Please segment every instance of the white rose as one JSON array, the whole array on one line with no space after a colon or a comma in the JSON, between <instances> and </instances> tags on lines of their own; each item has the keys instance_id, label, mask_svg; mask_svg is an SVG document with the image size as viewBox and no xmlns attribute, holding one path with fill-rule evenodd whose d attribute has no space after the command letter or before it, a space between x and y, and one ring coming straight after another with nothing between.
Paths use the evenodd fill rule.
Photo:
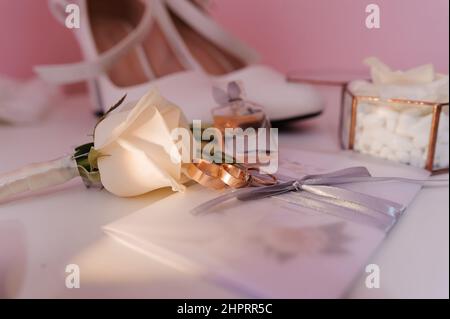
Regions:
<instances>
[{"instance_id":1,"label":"white rose","mask_svg":"<svg viewBox=\"0 0 450 319\"><path fill-rule=\"evenodd\" d=\"M175 163L171 158L170 153L176 143L171 136L171 131L177 127L189 128L182 112L179 108L162 97L156 90L152 90L134 105L129 105L113 111L96 127L94 143L95 149L103 155L98 158L98 167L102 184L108 191L118 196L128 197L140 195L159 188L170 187L175 191L183 191L181 163Z\"/></svg>"}]
</instances>

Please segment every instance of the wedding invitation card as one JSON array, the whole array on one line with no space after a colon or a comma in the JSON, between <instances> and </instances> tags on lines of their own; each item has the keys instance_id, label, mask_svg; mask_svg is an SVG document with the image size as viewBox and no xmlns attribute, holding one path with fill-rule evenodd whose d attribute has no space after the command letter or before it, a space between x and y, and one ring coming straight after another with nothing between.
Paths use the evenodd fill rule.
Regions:
<instances>
[{"instance_id":1,"label":"wedding invitation card","mask_svg":"<svg viewBox=\"0 0 450 319\"><path fill-rule=\"evenodd\" d=\"M243 297L278 298L333 298L342 297L355 277L359 275L370 261L370 257L390 229L366 221L349 208L348 214L338 214L336 210L317 210L302 203L295 192L252 201L233 200L201 214L192 214L193 208L224 193L210 190L198 185L188 186L186 193L176 193L136 213L105 226L104 231L131 248L170 266L233 290ZM320 153L282 149L281 153L279 173L294 179L309 174L319 174L356 166L365 166L374 176L387 177L403 177L415 179L425 179L430 175L427 171L368 157L350 152ZM402 182L367 182L342 185L345 189L393 201L408 206L420 189L420 185Z\"/></svg>"}]
</instances>

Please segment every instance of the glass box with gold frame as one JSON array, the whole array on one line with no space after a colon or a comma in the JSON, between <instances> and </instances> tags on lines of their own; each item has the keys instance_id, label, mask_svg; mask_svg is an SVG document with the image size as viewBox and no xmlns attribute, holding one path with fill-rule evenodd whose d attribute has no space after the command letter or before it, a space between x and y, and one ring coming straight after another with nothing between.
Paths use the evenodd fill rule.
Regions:
<instances>
[{"instance_id":1,"label":"glass box with gold frame","mask_svg":"<svg viewBox=\"0 0 450 319\"><path fill-rule=\"evenodd\" d=\"M340 123L340 134L341 144L344 149L349 149L394 161L426 169L434 173L448 172L449 164L449 103L443 103L398 99L382 99L378 97L354 95L346 83L343 92Z\"/></svg>"},{"instance_id":2,"label":"glass box with gold frame","mask_svg":"<svg viewBox=\"0 0 450 319\"><path fill-rule=\"evenodd\" d=\"M354 94L349 87L351 82L327 76L327 79L301 76L290 74L287 81L309 83L315 85L336 86L341 88L341 106L339 132L339 137L342 149L348 149L393 161L426 169L435 174L449 172L449 105L448 101L444 103L402 99L383 99L373 96L366 96Z\"/></svg>"}]
</instances>

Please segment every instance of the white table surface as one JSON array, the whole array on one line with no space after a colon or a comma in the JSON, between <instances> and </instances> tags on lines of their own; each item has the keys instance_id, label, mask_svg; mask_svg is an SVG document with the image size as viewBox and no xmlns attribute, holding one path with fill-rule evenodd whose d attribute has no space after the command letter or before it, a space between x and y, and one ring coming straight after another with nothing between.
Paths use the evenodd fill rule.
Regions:
<instances>
[{"instance_id":1,"label":"white table surface","mask_svg":"<svg viewBox=\"0 0 450 319\"><path fill-rule=\"evenodd\" d=\"M157 261L131 250L103 233L100 227L132 213L169 194L167 190L159 191L133 199L118 198L103 191L84 188L79 180L58 188L56 192L51 191L0 205L0 297L26 298L81 297L106 298L110 297L131 298L215 298L244 297L162 265ZM365 285L365 274L362 268L346 297L353 298L449 298L449 193L448 187L423 189L402 218L369 262L380 266L381 288L368 290ZM0 172L4 172L32 162L48 160L69 152L75 146L89 140L88 135L96 121L89 111L87 96L72 96L61 100L48 117L41 123L25 127L0 126ZM280 139L281 145L300 149L333 151L338 149L337 130L338 114L337 93L327 88L324 92L328 102L326 112L320 117L296 124L291 130L282 133ZM74 262L80 266L81 289L66 289L65 284L65 266Z\"/></svg>"}]
</instances>

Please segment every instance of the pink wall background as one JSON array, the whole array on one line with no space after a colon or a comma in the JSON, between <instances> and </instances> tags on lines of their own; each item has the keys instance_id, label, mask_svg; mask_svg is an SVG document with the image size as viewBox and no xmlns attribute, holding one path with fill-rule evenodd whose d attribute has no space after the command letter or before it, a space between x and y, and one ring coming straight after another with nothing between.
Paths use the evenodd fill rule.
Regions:
<instances>
[{"instance_id":1,"label":"pink wall background","mask_svg":"<svg viewBox=\"0 0 450 319\"><path fill-rule=\"evenodd\" d=\"M285 71L298 68L319 69L327 68L357 70L363 68L360 61L370 55L374 55L396 68L405 68L420 64L432 62L441 72L448 72L449 66L449 0L272 0L223 0L216 2L215 17L232 31L246 40L263 53L265 60L279 69ZM366 6L372 3L379 4L381 13L381 29L369 29L365 28Z\"/></svg>"},{"instance_id":2,"label":"pink wall background","mask_svg":"<svg viewBox=\"0 0 450 319\"><path fill-rule=\"evenodd\" d=\"M396 68L405 68L420 64L432 62L439 71L448 73L449 65L449 0L246 0L213 0L212 14L224 25L261 52L265 62L283 71L299 69L326 69L362 70L361 60L368 55L375 55ZM71 33L55 21L48 12L46 0L0 0L0 73L21 78L29 77L32 73L31 69L34 64L76 61L79 57L79 50ZM368 30L365 26L365 6L370 3L377 3L381 9L381 30Z\"/></svg>"}]
</instances>

